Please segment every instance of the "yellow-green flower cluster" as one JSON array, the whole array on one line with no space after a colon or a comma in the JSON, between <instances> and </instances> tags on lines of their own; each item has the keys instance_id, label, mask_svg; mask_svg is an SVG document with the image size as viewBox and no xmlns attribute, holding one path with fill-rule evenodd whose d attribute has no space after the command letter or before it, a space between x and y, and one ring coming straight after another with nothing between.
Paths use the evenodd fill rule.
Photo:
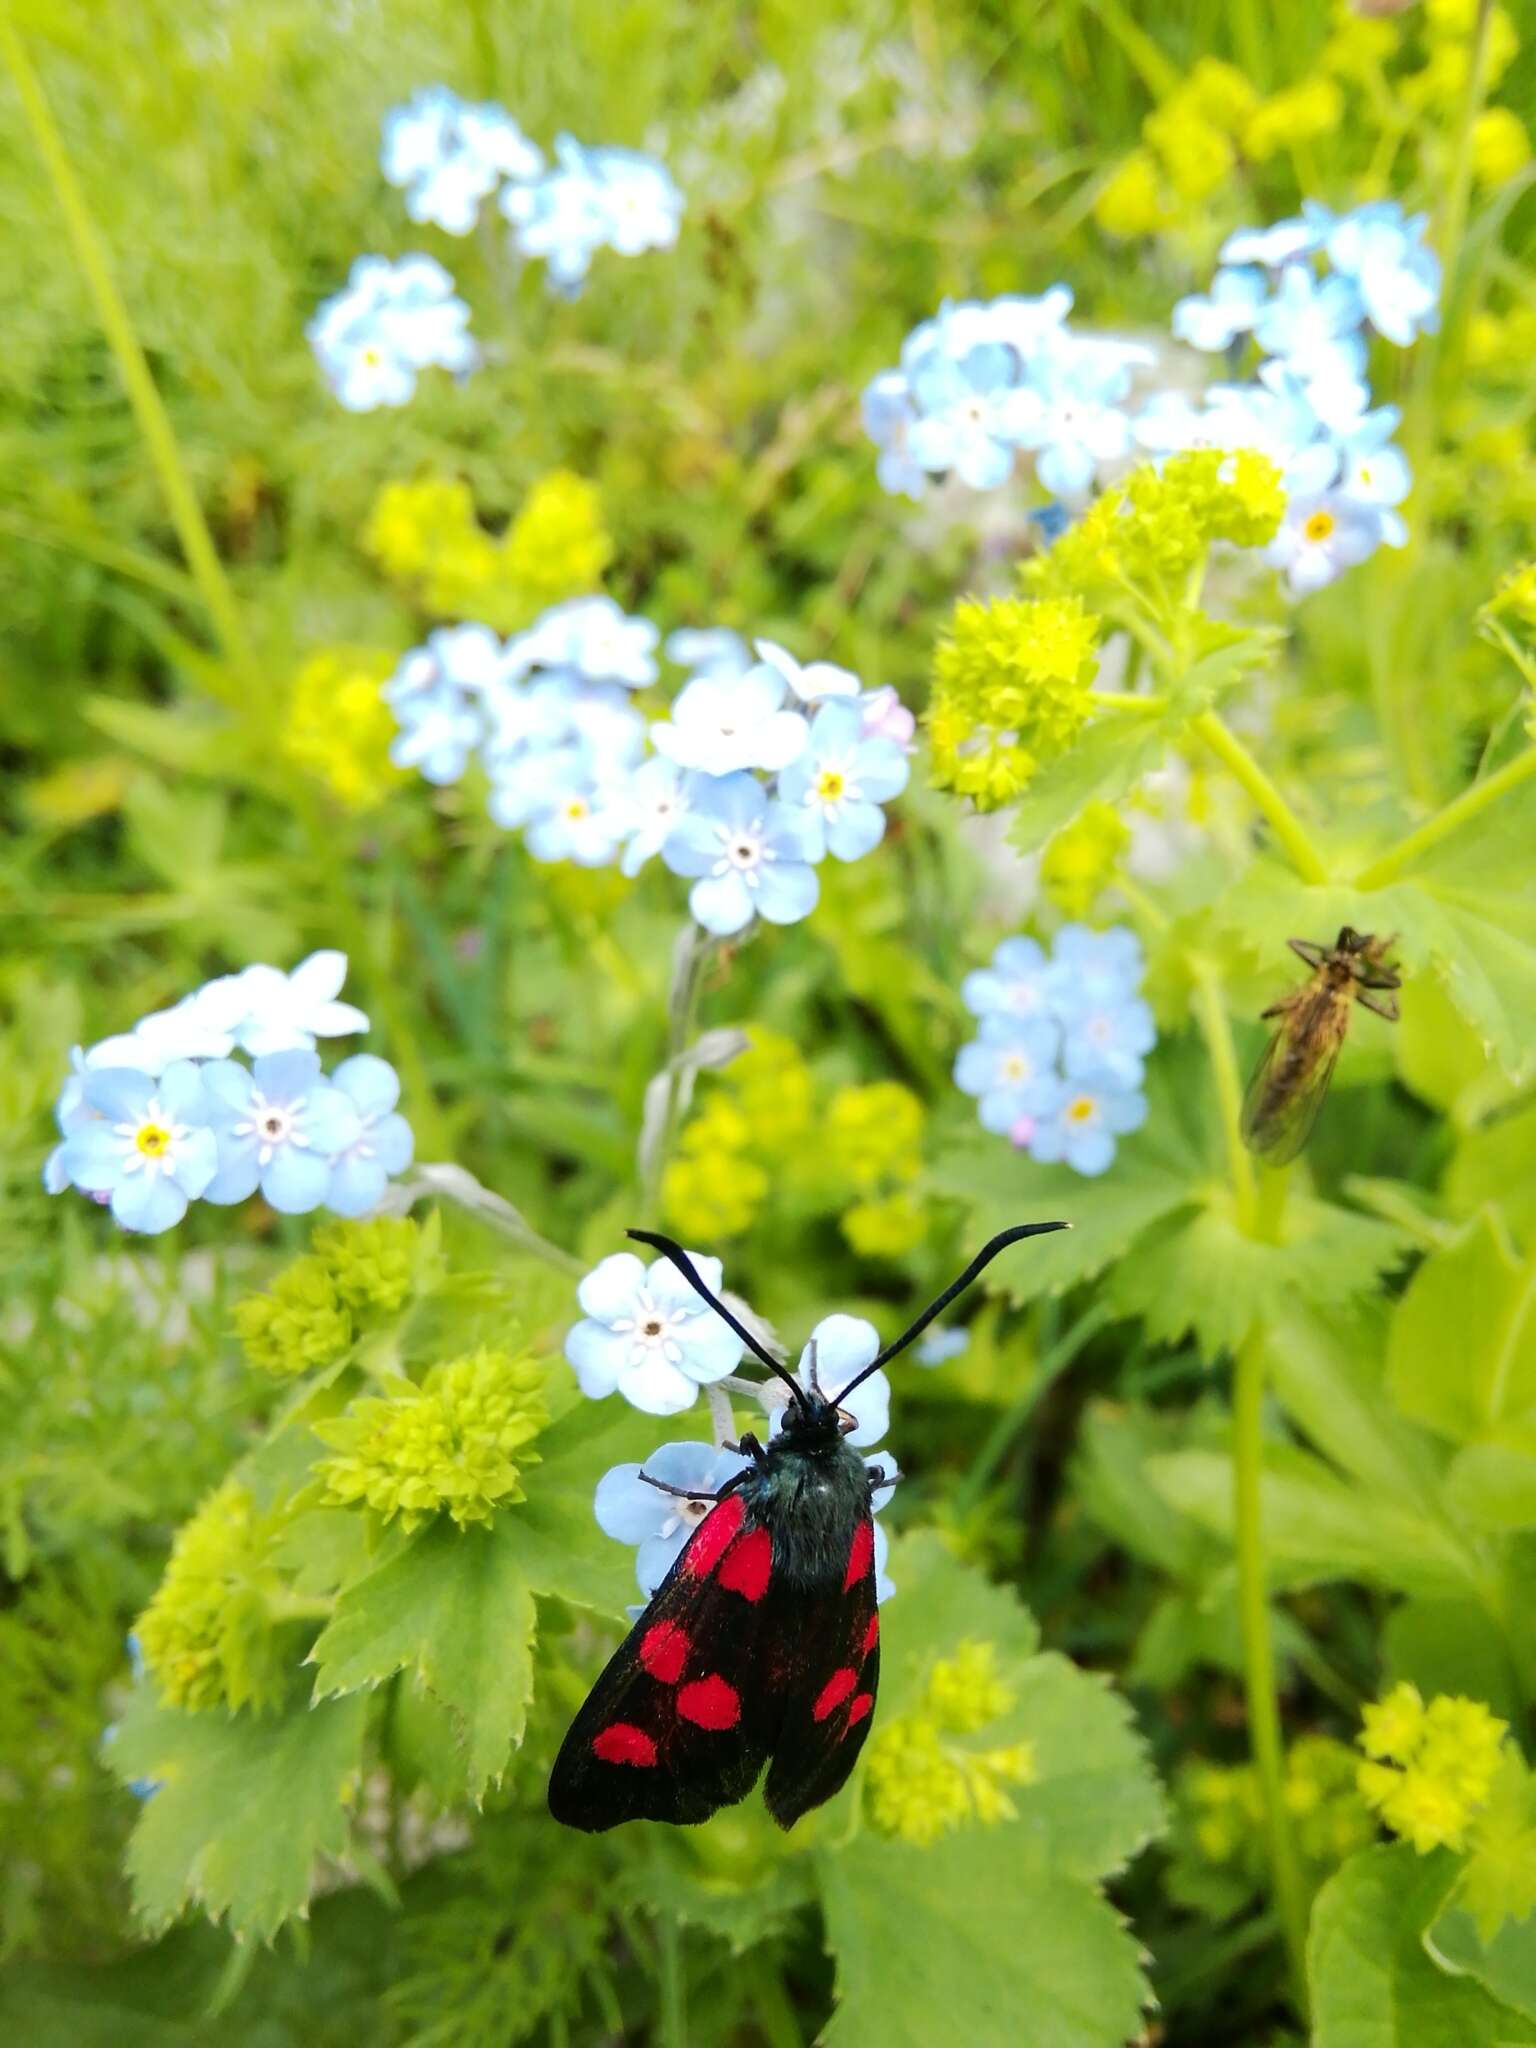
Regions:
<instances>
[{"instance_id":1,"label":"yellow-green flower cluster","mask_svg":"<svg viewBox=\"0 0 1536 2048\"><path fill-rule=\"evenodd\" d=\"M1286 1753L1282 1790L1299 1853L1321 1875L1373 1840L1374 1828L1371 1814L1356 1785L1356 1757L1348 1745L1326 1735L1308 1735L1296 1740ZM1239 1868L1257 1883L1268 1868L1264 1843L1264 1802L1257 1771L1250 1765L1230 1767L1202 1764L1185 1773L1180 1788L1180 1806L1199 1854L1209 1864Z\"/></svg>"},{"instance_id":2,"label":"yellow-green flower cluster","mask_svg":"<svg viewBox=\"0 0 1536 2048\"><path fill-rule=\"evenodd\" d=\"M1377 1702L1365 1708L1359 1743L1367 1758L1356 1767L1359 1791L1392 1831L1410 1841L1421 1855L1439 1846L1462 1847L1468 1825L1485 1805L1500 1761L1507 1726L1482 1703L1458 1696L1437 1695L1426 1704L1415 1685L1403 1680Z\"/></svg>"},{"instance_id":3,"label":"yellow-green flower cluster","mask_svg":"<svg viewBox=\"0 0 1536 2048\"><path fill-rule=\"evenodd\" d=\"M928 720L934 784L971 798L979 809L993 809L1020 796L1039 766L1066 753L1089 715L1092 681L1096 669L1098 620L1076 595L1058 597L960 601L936 651Z\"/></svg>"},{"instance_id":4,"label":"yellow-green flower cluster","mask_svg":"<svg viewBox=\"0 0 1536 2048\"><path fill-rule=\"evenodd\" d=\"M416 1285L421 1233L408 1218L382 1218L365 1221L338 1221L315 1231L312 1250L283 1270L266 1291L236 1304L233 1320L250 1364L282 1378L332 1364L346 1353L361 1328L398 1313Z\"/></svg>"},{"instance_id":5,"label":"yellow-green flower cluster","mask_svg":"<svg viewBox=\"0 0 1536 2048\"><path fill-rule=\"evenodd\" d=\"M231 1479L208 1498L177 1534L161 1584L135 1627L144 1660L166 1702L188 1711L268 1705L280 1697L285 1680L285 1663L272 1636L269 1602L282 1593L279 1577L269 1562L274 1518L260 1510L248 1489Z\"/></svg>"},{"instance_id":6,"label":"yellow-green flower cluster","mask_svg":"<svg viewBox=\"0 0 1536 2048\"><path fill-rule=\"evenodd\" d=\"M1113 881L1132 836L1113 806L1096 800L1085 806L1076 819L1048 842L1041 859L1040 884L1045 893L1067 917L1080 920L1088 916L1100 895Z\"/></svg>"},{"instance_id":7,"label":"yellow-green flower cluster","mask_svg":"<svg viewBox=\"0 0 1536 2048\"><path fill-rule=\"evenodd\" d=\"M1017 1814L1006 1787L1030 1783L1038 1776L1033 1745L1023 1741L984 1749L962 1746L954 1738L976 1734L1012 1710L1016 1697L996 1672L996 1649L990 1642L962 1642L953 1657L936 1665L918 1710L885 1723L868 1746L867 1782L870 1816L878 1829L923 1846L969 1821L992 1825Z\"/></svg>"},{"instance_id":8,"label":"yellow-green flower cluster","mask_svg":"<svg viewBox=\"0 0 1536 2048\"><path fill-rule=\"evenodd\" d=\"M343 1415L315 1425L315 1433L339 1454L314 1467L332 1504L365 1506L387 1523L398 1516L406 1531L445 1510L460 1527L489 1520L496 1506L525 1499L520 1472L540 1458L530 1447L548 1420L543 1366L534 1360L484 1348L433 1368L420 1388L403 1383L397 1394L359 1398Z\"/></svg>"},{"instance_id":9,"label":"yellow-green flower cluster","mask_svg":"<svg viewBox=\"0 0 1536 2048\"><path fill-rule=\"evenodd\" d=\"M927 1230L926 1211L910 1188L920 1173L925 1114L921 1098L897 1082L879 1082L838 1088L827 1105L826 1124L830 1167L851 1182L859 1197L842 1215L840 1228L851 1247L864 1257L900 1257L921 1242Z\"/></svg>"},{"instance_id":10,"label":"yellow-green flower cluster","mask_svg":"<svg viewBox=\"0 0 1536 2048\"><path fill-rule=\"evenodd\" d=\"M504 632L520 629L548 605L595 588L613 552L596 487L568 471L556 469L537 482L504 535L498 541L481 525L469 486L460 479L431 478L385 485L377 495L363 534L363 545L381 569L427 612L440 617L472 617Z\"/></svg>"},{"instance_id":11,"label":"yellow-green flower cluster","mask_svg":"<svg viewBox=\"0 0 1536 2048\"><path fill-rule=\"evenodd\" d=\"M811 1123L813 1089L809 1069L793 1040L753 1025L748 1048L722 1072L709 1078L706 1101L682 1132L675 1155L663 1172L662 1199L667 1220L686 1240L705 1241L737 1235L751 1226L770 1192L773 1173L801 1150Z\"/></svg>"},{"instance_id":12,"label":"yellow-green flower cluster","mask_svg":"<svg viewBox=\"0 0 1536 2048\"><path fill-rule=\"evenodd\" d=\"M1193 450L1172 457L1160 468L1145 464L1095 500L1082 519L1062 534L1049 550L1023 564L1020 574L1023 588L1107 604L1129 582L1157 609L1167 610L1182 602L1182 585L1217 540L1248 548L1266 544L1277 532L1286 505L1282 474L1268 458L1255 451Z\"/></svg>"},{"instance_id":13,"label":"yellow-green flower cluster","mask_svg":"<svg viewBox=\"0 0 1536 2048\"><path fill-rule=\"evenodd\" d=\"M403 777L390 761L388 749L398 727L380 689L395 667L394 655L362 647L338 646L319 650L302 665L291 684L280 744L287 758L316 779L346 808L358 811L376 807Z\"/></svg>"},{"instance_id":14,"label":"yellow-green flower cluster","mask_svg":"<svg viewBox=\"0 0 1536 2048\"><path fill-rule=\"evenodd\" d=\"M1122 163L1094 202L1098 224L1111 234L1130 237L1169 229L1228 180L1235 165L1240 137L1259 103L1257 90L1240 70L1219 60L1204 57L1143 122L1142 143Z\"/></svg>"}]
</instances>

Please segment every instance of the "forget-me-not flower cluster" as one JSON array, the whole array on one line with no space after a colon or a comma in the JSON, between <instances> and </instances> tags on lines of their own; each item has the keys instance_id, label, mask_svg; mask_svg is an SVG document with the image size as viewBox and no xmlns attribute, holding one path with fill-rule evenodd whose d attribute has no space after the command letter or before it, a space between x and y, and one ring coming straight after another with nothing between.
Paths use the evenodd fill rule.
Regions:
<instances>
[{"instance_id":1,"label":"forget-me-not flower cluster","mask_svg":"<svg viewBox=\"0 0 1536 2048\"><path fill-rule=\"evenodd\" d=\"M1425 216L1407 217L1398 203L1381 200L1339 215L1308 201L1300 217L1228 237L1209 293L1184 298L1173 310L1173 332L1199 350L1236 356L1252 343L1260 358L1253 382L1211 386L1200 405L1166 394L1146 405L1136 424L1137 440L1154 454L1201 446L1257 448L1280 466L1288 494L1287 513L1267 555L1296 597L1323 586L1382 545L1402 546L1407 532L1399 510L1411 483L1407 461L1392 439L1401 418L1396 406L1372 407L1368 371L1371 334L1402 348L1435 326L1440 288L1439 260L1424 243Z\"/></svg>"},{"instance_id":2,"label":"forget-me-not flower cluster","mask_svg":"<svg viewBox=\"0 0 1536 2048\"><path fill-rule=\"evenodd\" d=\"M443 85L425 87L384 117L380 163L385 180L403 192L409 218L459 237L471 233L491 195L511 225L511 246L519 256L543 258L551 290L570 297L579 291L598 248L629 255L675 244L685 201L665 165L640 151L582 144L566 134L558 137L552 165L506 110L491 102L467 102ZM324 301L305 330L323 373L342 406L359 412L408 403L421 370L435 365L465 375L480 359L468 330L469 308L457 295L450 274L430 255L413 253L395 262L376 254L356 259L346 288Z\"/></svg>"},{"instance_id":3,"label":"forget-me-not flower cluster","mask_svg":"<svg viewBox=\"0 0 1536 2048\"><path fill-rule=\"evenodd\" d=\"M1117 1139L1141 1127L1148 1107L1141 1091L1145 1059L1157 1040L1151 1011L1139 993L1144 964L1138 940L1126 927L1099 932L1071 923L1061 929L1049 954L1032 938L1017 935L1000 943L989 967L969 973L962 986L963 1000L979 1021L978 1033L957 1055L953 1077L960 1088L978 1099L980 1122L1043 1163L1063 1162L1083 1175L1101 1175L1114 1160Z\"/></svg>"},{"instance_id":4,"label":"forget-me-not flower cluster","mask_svg":"<svg viewBox=\"0 0 1536 2048\"><path fill-rule=\"evenodd\" d=\"M886 805L906 786L913 721L893 690L865 691L853 673L825 660L804 664L773 641L746 642L725 629L681 629L666 644L669 657L691 670L664 717L647 722L631 695L658 679L657 629L601 595L564 602L507 642L479 623L441 629L405 657L383 690L399 726L391 758L438 784L454 782L477 757L490 781L489 808L498 824L521 831L534 858L595 867L617 864L630 876L655 857L691 883L690 908L698 924L720 936L739 933L757 918L786 925L807 916L819 897L817 866L827 858L852 862L884 837Z\"/></svg>"},{"instance_id":5,"label":"forget-me-not flower cluster","mask_svg":"<svg viewBox=\"0 0 1536 2048\"><path fill-rule=\"evenodd\" d=\"M694 1404L699 1386L723 1377L740 1358L742 1345L664 1257L647 1268L631 1253L605 1258L582 1282L577 1294L587 1316L568 1334L566 1352L585 1394L599 1399L616 1390L645 1412L670 1415ZM605 1472L596 1489L593 1512L606 1535L635 1547L637 1581L648 1600L653 1595L712 1506L715 1494L750 1465L746 1455L709 1442L689 1440L661 1444L642 1463L624 1463ZM831 1397L875 1359L880 1347L875 1327L862 1318L836 1313L818 1323L804 1347L795 1378ZM889 1424L890 1385L882 1370L851 1392L845 1407L854 1422L847 1441L864 1451L881 1441ZM876 1515L891 1499L900 1474L889 1451L864 1462L881 1468L886 1481L871 1496ZM877 1522L874 1532L878 1599L895 1592L886 1574L888 1540ZM784 1410L776 1381L764 1385L770 1439L782 1425ZM707 1285L719 1292L720 1261L691 1255Z\"/></svg>"},{"instance_id":6,"label":"forget-me-not flower cluster","mask_svg":"<svg viewBox=\"0 0 1536 2048\"><path fill-rule=\"evenodd\" d=\"M360 412L403 405L413 396L420 370L436 366L463 375L475 366L478 351L468 331L469 309L456 295L448 272L431 255L412 254L394 263L381 256L363 256L354 261L346 288L322 303L306 330L318 362L337 399L347 410Z\"/></svg>"},{"instance_id":7,"label":"forget-me-not flower cluster","mask_svg":"<svg viewBox=\"0 0 1536 2048\"><path fill-rule=\"evenodd\" d=\"M321 950L287 974L262 963L209 982L170 1009L149 1014L130 1030L76 1053L55 1110L61 1136L43 1170L50 1194L74 1187L109 1205L122 1228L153 1235L177 1224L193 1199L233 1205L258 1190L283 1213L303 1213L323 1206L346 1217L364 1216L376 1207L390 1178L408 1167L414 1150L410 1126L398 1112L399 1081L391 1065L375 1055L354 1054L323 1075L316 1040L366 1030L368 1017L339 998L348 963L340 952Z\"/></svg>"},{"instance_id":8,"label":"forget-me-not flower cluster","mask_svg":"<svg viewBox=\"0 0 1536 2048\"><path fill-rule=\"evenodd\" d=\"M991 489L1013 476L1020 454L1032 455L1037 479L1051 496L1079 502L1095 484L1104 465L1125 456L1133 443L1126 403L1135 367L1151 362L1151 352L1139 345L1077 335L1066 323L1073 293L1058 284L1038 297L1004 296L988 302L948 303L906 337L898 367L877 374L863 395L865 429L879 448L878 476L887 490L920 498L932 479L953 474L972 489Z\"/></svg>"}]
</instances>

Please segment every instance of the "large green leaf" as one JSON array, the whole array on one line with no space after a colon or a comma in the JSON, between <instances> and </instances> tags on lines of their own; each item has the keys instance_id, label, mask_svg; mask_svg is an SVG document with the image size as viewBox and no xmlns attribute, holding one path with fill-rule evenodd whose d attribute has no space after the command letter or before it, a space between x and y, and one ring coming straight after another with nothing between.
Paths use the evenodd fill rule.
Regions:
<instances>
[{"instance_id":1,"label":"large green leaf","mask_svg":"<svg viewBox=\"0 0 1536 2048\"><path fill-rule=\"evenodd\" d=\"M1477 1440L1536 1411L1536 1256L1524 1261L1515 1254L1496 1210L1484 1209L1456 1237L1424 1259L1397 1308L1388 1337L1388 1377L1392 1393L1404 1412L1461 1443Z\"/></svg>"},{"instance_id":2,"label":"large green leaf","mask_svg":"<svg viewBox=\"0 0 1536 2048\"><path fill-rule=\"evenodd\" d=\"M1290 1305L1299 1303L1319 1310L1338 1309L1374 1290L1379 1275L1401 1259L1407 1239L1392 1223L1298 1195L1288 1204L1278 1242L1258 1241L1239 1229L1229 1190L1217 1187L1195 1206L1172 1211L1146 1230L1116 1266L1108 1281L1108 1299L1120 1313L1143 1318L1149 1338L1175 1345L1191 1335L1208 1362L1237 1347L1253 1325L1267 1326Z\"/></svg>"},{"instance_id":3,"label":"large green leaf","mask_svg":"<svg viewBox=\"0 0 1536 2048\"><path fill-rule=\"evenodd\" d=\"M348 1840L347 1800L361 1766L367 1702L358 1698L294 1707L279 1715L187 1713L156 1704L143 1687L104 1754L121 1780L155 1779L160 1787L143 1805L127 1854L138 1914L151 1929L164 1927L192 1902L214 1917L227 1916L234 1933L263 1940L307 1904L316 1857L341 1853Z\"/></svg>"},{"instance_id":4,"label":"large green leaf","mask_svg":"<svg viewBox=\"0 0 1536 2048\"><path fill-rule=\"evenodd\" d=\"M532 1694L537 1595L554 1596L608 1615L621 1615L633 1588L633 1554L597 1535L590 1510L596 1479L625 1455L640 1457L655 1441L656 1427L616 1401L603 1411L581 1401L539 1437L542 1462L528 1471L528 1500L501 1511L489 1527L459 1531L443 1520L430 1525L341 1592L331 1621L313 1648L317 1697L354 1692L409 1668L454 1715L463 1732L469 1796L478 1799L489 1781L499 1779L512 1749L522 1740Z\"/></svg>"},{"instance_id":5,"label":"large green leaf","mask_svg":"<svg viewBox=\"0 0 1536 2048\"><path fill-rule=\"evenodd\" d=\"M1367 1849L1350 1858L1320 1892L1313 1910L1308 1956L1313 2009L1313 2048L1507 2048L1536 2041L1536 2024L1495 1999L1471 1976L1452 1976L1432 1962L1423 1942L1424 1929L1439 1913L1456 1873L1456 1861L1445 1851L1421 1859L1405 1844Z\"/></svg>"},{"instance_id":6,"label":"large green leaf","mask_svg":"<svg viewBox=\"0 0 1536 2048\"><path fill-rule=\"evenodd\" d=\"M1445 1197L1456 1216L1468 1216L1485 1202L1497 1202L1515 1238L1524 1246L1536 1248L1536 1101L1510 1113L1494 1117L1466 1133L1453 1156L1444 1184Z\"/></svg>"},{"instance_id":7,"label":"large green leaf","mask_svg":"<svg viewBox=\"0 0 1536 2048\"><path fill-rule=\"evenodd\" d=\"M1064 1874L1051 1858L1045 1830L1020 1824L969 1829L924 1848L864 1834L846 1850L820 1858L827 1942L836 1960L836 2009L823 2037L828 2048L931 2048L950 2043L1014 2043L1020 2048L1117 2048L1139 2033L1148 1993L1135 1941L1101 1895Z\"/></svg>"},{"instance_id":8,"label":"large green leaf","mask_svg":"<svg viewBox=\"0 0 1536 2048\"><path fill-rule=\"evenodd\" d=\"M1402 1591L1433 1596L1468 1592L1471 1564L1456 1536L1436 1520L1369 1495L1306 1451L1277 1442L1266 1445L1261 1483L1261 1508L1270 1582L1276 1586L1294 1587L1357 1577ZM1150 1482L1176 1507L1231 1542L1234 1523L1231 1457L1204 1451L1182 1451L1155 1457L1147 1466Z\"/></svg>"}]
</instances>

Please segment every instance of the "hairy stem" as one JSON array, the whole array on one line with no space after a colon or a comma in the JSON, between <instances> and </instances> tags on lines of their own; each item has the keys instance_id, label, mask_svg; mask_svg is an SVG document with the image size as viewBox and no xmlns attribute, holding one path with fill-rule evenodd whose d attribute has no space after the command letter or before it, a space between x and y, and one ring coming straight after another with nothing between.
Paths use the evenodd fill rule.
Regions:
<instances>
[{"instance_id":1,"label":"hairy stem","mask_svg":"<svg viewBox=\"0 0 1536 2048\"><path fill-rule=\"evenodd\" d=\"M1100 1301L1089 1307L1041 1356L1025 1390L997 1420L956 1494L955 1511L959 1519L974 1509L1047 1390L1095 1335L1112 1320L1112 1312Z\"/></svg>"},{"instance_id":2,"label":"hairy stem","mask_svg":"<svg viewBox=\"0 0 1536 2048\"><path fill-rule=\"evenodd\" d=\"M1241 1133L1243 1087L1219 974L1208 960L1191 955L1189 963L1194 982L1194 1010L1209 1053L1238 1225L1245 1235L1255 1235L1257 1220L1257 1190L1254 1167Z\"/></svg>"},{"instance_id":3,"label":"hairy stem","mask_svg":"<svg viewBox=\"0 0 1536 2048\"><path fill-rule=\"evenodd\" d=\"M1471 785L1354 878L1356 887L1370 891L1394 881L1418 859L1492 805L1536 775L1536 746L1530 747L1492 774Z\"/></svg>"},{"instance_id":4,"label":"hairy stem","mask_svg":"<svg viewBox=\"0 0 1536 2048\"><path fill-rule=\"evenodd\" d=\"M1233 1386L1233 1470L1237 1586L1250 1743L1264 1804L1266 1836L1276 1902L1283 1929L1298 2007L1305 2012L1306 1907L1300 1867L1284 1801L1283 1746L1273 1642L1266 1584L1266 1558L1262 1520L1262 1469L1265 1356L1261 1331L1256 1325L1237 1352Z\"/></svg>"},{"instance_id":5,"label":"hairy stem","mask_svg":"<svg viewBox=\"0 0 1536 2048\"><path fill-rule=\"evenodd\" d=\"M1215 713L1208 710L1193 718L1191 728L1221 760L1257 806L1298 875L1307 883L1322 884L1328 880L1328 871L1313 846L1307 832L1274 783L1246 747Z\"/></svg>"},{"instance_id":6,"label":"hairy stem","mask_svg":"<svg viewBox=\"0 0 1536 2048\"><path fill-rule=\"evenodd\" d=\"M226 657L243 675L215 688L230 708L246 712L261 699L258 665L151 371L114 275L108 253L91 216L43 90L19 32L0 15L0 48L15 83L26 122L53 188L76 260L85 280L159 480L184 553Z\"/></svg>"},{"instance_id":7,"label":"hairy stem","mask_svg":"<svg viewBox=\"0 0 1536 2048\"><path fill-rule=\"evenodd\" d=\"M664 1065L650 1085L662 1095L658 1114L650 1114L650 1088L647 1092L647 1112L638 1150L637 1167L642 1212L648 1224L659 1220L660 1183L675 1139L678 1124L691 1096L693 1075L684 1058L693 1035L706 965L713 946L712 937L690 921L679 935L674 951L668 1010L667 1050Z\"/></svg>"}]
</instances>

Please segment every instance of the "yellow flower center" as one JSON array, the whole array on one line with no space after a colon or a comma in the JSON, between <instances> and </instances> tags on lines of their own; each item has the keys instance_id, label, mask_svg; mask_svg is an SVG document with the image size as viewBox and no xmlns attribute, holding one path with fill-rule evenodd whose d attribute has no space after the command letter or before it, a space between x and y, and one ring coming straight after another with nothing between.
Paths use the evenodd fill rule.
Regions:
<instances>
[{"instance_id":1,"label":"yellow flower center","mask_svg":"<svg viewBox=\"0 0 1536 2048\"><path fill-rule=\"evenodd\" d=\"M1303 532L1305 538L1309 543L1318 544L1328 539L1335 529L1336 522L1334 517L1329 511L1319 509L1310 514L1304 523Z\"/></svg>"},{"instance_id":2,"label":"yellow flower center","mask_svg":"<svg viewBox=\"0 0 1536 2048\"><path fill-rule=\"evenodd\" d=\"M574 797L568 800L564 808L564 812L567 818L573 820L579 820L585 818L588 814L589 807L587 801L580 797Z\"/></svg>"},{"instance_id":3,"label":"yellow flower center","mask_svg":"<svg viewBox=\"0 0 1536 2048\"><path fill-rule=\"evenodd\" d=\"M1096 1111L1096 1104L1094 1098L1085 1095L1074 1099L1068 1107L1067 1114L1070 1120L1081 1123L1092 1119Z\"/></svg>"},{"instance_id":4,"label":"yellow flower center","mask_svg":"<svg viewBox=\"0 0 1536 2048\"><path fill-rule=\"evenodd\" d=\"M137 1150L146 1157L156 1159L164 1156L168 1150L171 1142L171 1132L165 1125L149 1122L138 1128L135 1139Z\"/></svg>"},{"instance_id":5,"label":"yellow flower center","mask_svg":"<svg viewBox=\"0 0 1536 2048\"><path fill-rule=\"evenodd\" d=\"M846 788L846 778L842 772L834 769L824 769L819 777L816 785L818 796L825 802L835 802L844 795Z\"/></svg>"},{"instance_id":6,"label":"yellow flower center","mask_svg":"<svg viewBox=\"0 0 1536 2048\"><path fill-rule=\"evenodd\" d=\"M378 347L368 345L361 352L361 359L368 367L376 367L382 358Z\"/></svg>"}]
</instances>

